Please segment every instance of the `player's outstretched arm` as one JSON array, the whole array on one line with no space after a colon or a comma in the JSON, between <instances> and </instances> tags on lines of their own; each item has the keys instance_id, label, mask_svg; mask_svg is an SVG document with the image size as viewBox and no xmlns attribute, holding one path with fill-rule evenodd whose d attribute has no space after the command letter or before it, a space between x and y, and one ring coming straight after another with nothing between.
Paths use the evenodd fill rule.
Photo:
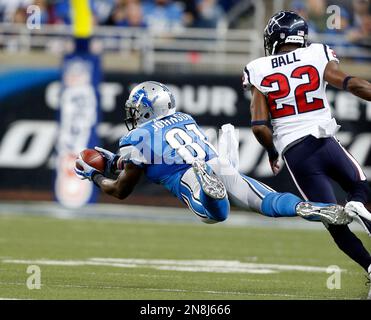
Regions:
<instances>
[{"instance_id":1,"label":"player's outstretched arm","mask_svg":"<svg viewBox=\"0 0 371 320\"><path fill-rule=\"evenodd\" d=\"M106 177L96 169L85 162L81 157L76 160L75 172L77 176L81 179L87 179L95 183L105 193L113 196L120 199L123 199L130 195L133 190L135 186L138 182L143 172L143 169L131 163L127 163L124 168L116 179L110 179Z\"/></svg>"},{"instance_id":2,"label":"player's outstretched arm","mask_svg":"<svg viewBox=\"0 0 371 320\"><path fill-rule=\"evenodd\" d=\"M338 89L342 89L348 91L357 96L367 101L371 101L371 83L363 79L356 77L352 77L348 75L339 69L339 65L334 61L330 61L327 65L324 72L324 79L330 84Z\"/></svg>"},{"instance_id":3,"label":"player's outstretched arm","mask_svg":"<svg viewBox=\"0 0 371 320\"><path fill-rule=\"evenodd\" d=\"M96 185L98 185L103 192L107 194L111 195L119 199L124 199L130 195L139 181L141 176L144 170L131 163L127 163L123 171L119 175L116 180L110 179L106 177L99 173L95 174L92 179Z\"/></svg>"},{"instance_id":4,"label":"player's outstretched arm","mask_svg":"<svg viewBox=\"0 0 371 320\"><path fill-rule=\"evenodd\" d=\"M252 130L256 138L261 145L265 148L268 153L271 168L274 174L277 174L279 170L278 159L278 153L275 148L273 142L273 135L271 129L267 126L269 122L269 111L265 96L257 89L255 87L251 87L252 98L250 107L251 115L251 120Z\"/></svg>"}]
</instances>

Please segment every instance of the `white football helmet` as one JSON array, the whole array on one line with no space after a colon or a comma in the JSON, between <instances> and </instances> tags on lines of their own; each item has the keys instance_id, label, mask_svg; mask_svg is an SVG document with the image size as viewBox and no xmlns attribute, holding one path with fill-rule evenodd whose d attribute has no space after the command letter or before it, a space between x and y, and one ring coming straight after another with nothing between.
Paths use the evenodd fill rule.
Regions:
<instances>
[{"instance_id":1,"label":"white football helmet","mask_svg":"<svg viewBox=\"0 0 371 320\"><path fill-rule=\"evenodd\" d=\"M169 115L174 114L176 109L174 97L167 86L155 81L147 81L139 84L132 90L127 101L126 100L125 107L126 117L124 121L129 131L146 122Z\"/></svg>"}]
</instances>

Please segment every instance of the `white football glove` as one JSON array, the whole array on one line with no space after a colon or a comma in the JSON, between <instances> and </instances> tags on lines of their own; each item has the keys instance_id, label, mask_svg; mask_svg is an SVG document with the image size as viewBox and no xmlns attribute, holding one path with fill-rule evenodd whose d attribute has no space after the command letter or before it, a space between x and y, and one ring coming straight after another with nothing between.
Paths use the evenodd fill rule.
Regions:
<instances>
[{"instance_id":1,"label":"white football glove","mask_svg":"<svg viewBox=\"0 0 371 320\"><path fill-rule=\"evenodd\" d=\"M79 157L75 162L76 165L74 169L76 174L78 178L83 179L81 180L88 179L89 181L93 181L92 179L96 173L100 173L97 170L88 164L82 159ZM81 166L84 169L81 169L77 168L77 164Z\"/></svg>"},{"instance_id":2,"label":"white football glove","mask_svg":"<svg viewBox=\"0 0 371 320\"><path fill-rule=\"evenodd\" d=\"M116 163L117 165L117 160L118 160L120 156L105 149L99 147L95 147L94 149L102 154L102 156L106 159L105 172L106 173L111 173L111 174L115 172L117 168Z\"/></svg>"}]
</instances>

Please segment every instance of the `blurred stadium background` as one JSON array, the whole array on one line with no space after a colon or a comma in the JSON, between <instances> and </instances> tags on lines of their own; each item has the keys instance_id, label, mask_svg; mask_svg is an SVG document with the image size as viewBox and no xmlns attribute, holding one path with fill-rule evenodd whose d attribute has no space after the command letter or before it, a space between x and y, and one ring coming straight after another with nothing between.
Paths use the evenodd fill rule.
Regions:
<instances>
[{"instance_id":1,"label":"blurred stadium background","mask_svg":"<svg viewBox=\"0 0 371 320\"><path fill-rule=\"evenodd\" d=\"M132 86L144 80L156 80L169 85L176 97L178 110L192 114L205 130L212 141L216 141L220 125L230 122L239 130L241 171L264 182L279 191L298 193L285 168L277 177L273 178L269 168L267 156L251 134L249 113L250 95L241 88L241 75L244 65L263 54L263 30L269 17L279 9L293 9L309 20L311 41L328 43L335 51L344 70L351 74L371 80L371 23L370 2L366 0L327 1L323 0L292 1L288 0L194 0L186 1L164 0L90 0L91 15L76 15L76 21L91 20L94 26L90 42L75 42L73 34L88 38L89 31L76 30L70 0L0 0L0 213L8 215L13 213L51 215L62 217L124 217L134 219L193 222L197 219L185 210L171 208L184 206L164 189L143 181L122 207L119 201L86 188L87 183L78 181L72 172L73 160L77 152L88 146L99 145L112 151L117 150L118 139L125 134L123 106ZM364 168L366 175L371 178L371 105L346 93L328 87L328 97L334 108L334 113L342 127L338 137ZM227 224L296 228L322 228L324 227L295 220L279 222L240 212L233 214ZM325 24L332 12L325 11L332 5L340 7L341 24L339 29L329 29ZM346 194L336 188L339 202L344 203ZM76 61L76 46L81 47ZM88 202L99 203L80 208ZM154 206L167 207L171 209L155 209Z\"/></svg>"},{"instance_id":2,"label":"blurred stadium background","mask_svg":"<svg viewBox=\"0 0 371 320\"><path fill-rule=\"evenodd\" d=\"M290 8L298 11L309 20L311 41L330 43L341 60L342 68L351 74L369 78L371 67L370 33L371 27L370 5L368 1L329 1L321 0L299 1L224 1L208 0L180 1L166 0L148 1L126 0L92 0L94 36L90 45L91 51L101 56L102 77L99 86L101 116L96 129L100 143L107 149L116 150L118 140L125 132L123 121L123 105L132 85L151 78L170 85L176 96L179 110L190 113L204 126L213 141L217 137L217 130L222 124L230 122L240 129L241 171L259 179L279 190L297 192L284 171L277 178L272 179L266 156L252 135L249 126L249 94L242 91L240 82L241 70L248 61L263 55L262 31L269 16L277 10ZM33 200L53 200L53 173L58 133L58 112L60 100L63 55L73 50L70 8L69 1L0 0L0 99L2 115L0 129L0 199ZM370 132L371 106L343 92L339 93L329 87L329 98L342 127L339 137L361 164L367 175L371 177L371 136ZM163 189L143 183L126 203L163 203L175 205L178 201L172 198L163 200L167 194ZM329 30L325 23L330 15L325 9L333 3L341 7L341 30ZM28 15L27 8L31 5L37 5L41 13L41 25L38 29L27 27ZM114 201L99 194L99 202ZM339 201L345 200L339 190Z\"/></svg>"}]
</instances>

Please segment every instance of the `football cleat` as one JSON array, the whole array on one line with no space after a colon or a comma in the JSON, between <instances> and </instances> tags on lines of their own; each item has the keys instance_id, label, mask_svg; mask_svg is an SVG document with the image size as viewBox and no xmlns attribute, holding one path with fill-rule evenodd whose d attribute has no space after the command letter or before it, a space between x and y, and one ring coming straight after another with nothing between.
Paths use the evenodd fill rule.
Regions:
<instances>
[{"instance_id":1,"label":"football cleat","mask_svg":"<svg viewBox=\"0 0 371 320\"><path fill-rule=\"evenodd\" d=\"M209 166L203 161L195 160L192 164L193 169L202 189L205 193L205 194L214 199L218 199L219 200L225 198L227 193L224 185L222 181L214 174Z\"/></svg>"},{"instance_id":2,"label":"football cleat","mask_svg":"<svg viewBox=\"0 0 371 320\"><path fill-rule=\"evenodd\" d=\"M355 201L351 201L346 204L344 208L346 213L348 214L348 216L352 218L363 226L370 237L371 237L371 231L369 225L370 227L371 221L371 214L364 206L361 202Z\"/></svg>"},{"instance_id":3,"label":"football cleat","mask_svg":"<svg viewBox=\"0 0 371 320\"><path fill-rule=\"evenodd\" d=\"M321 206L314 205L313 203L307 202L302 202L297 205L296 209L296 213L300 216L307 219L316 218L320 218L321 220L330 224L340 225L344 225L348 224L352 222L352 218L346 213L343 207L339 205Z\"/></svg>"}]
</instances>

